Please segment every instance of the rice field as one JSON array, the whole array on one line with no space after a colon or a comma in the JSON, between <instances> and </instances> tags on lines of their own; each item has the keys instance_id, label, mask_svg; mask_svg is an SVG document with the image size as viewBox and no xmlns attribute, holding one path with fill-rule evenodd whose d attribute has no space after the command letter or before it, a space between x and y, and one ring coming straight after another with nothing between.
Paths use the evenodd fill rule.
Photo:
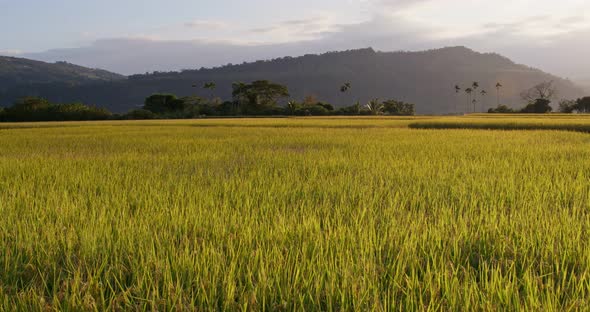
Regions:
<instances>
[{"instance_id":1,"label":"rice field","mask_svg":"<svg viewBox=\"0 0 590 312\"><path fill-rule=\"evenodd\" d=\"M507 310L590 311L590 134L569 130L580 127L590 130L590 118L583 116L471 116L463 117L230 119L206 120L11 124L0 124L0 310L5 311L290 311L294 310L397 311L503 311Z\"/></svg>"}]
</instances>

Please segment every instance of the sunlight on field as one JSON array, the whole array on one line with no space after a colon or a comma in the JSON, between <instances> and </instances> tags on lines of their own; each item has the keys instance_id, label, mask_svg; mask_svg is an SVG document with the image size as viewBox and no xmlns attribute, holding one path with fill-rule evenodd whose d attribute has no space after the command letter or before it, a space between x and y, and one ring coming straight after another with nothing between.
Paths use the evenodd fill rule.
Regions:
<instances>
[{"instance_id":1,"label":"sunlight on field","mask_svg":"<svg viewBox=\"0 0 590 312\"><path fill-rule=\"evenodd\" d=\"M222 119L172 121L0 124L0 310L36 310L43 309L74 310L419 310L588 310L590 298L590 135L585 133L562 131L510 131L411 129L410 124L478 124L545 125L590 129L590 117L527 117L474 115L469 117Z\"/></svg>"}]
</instances>

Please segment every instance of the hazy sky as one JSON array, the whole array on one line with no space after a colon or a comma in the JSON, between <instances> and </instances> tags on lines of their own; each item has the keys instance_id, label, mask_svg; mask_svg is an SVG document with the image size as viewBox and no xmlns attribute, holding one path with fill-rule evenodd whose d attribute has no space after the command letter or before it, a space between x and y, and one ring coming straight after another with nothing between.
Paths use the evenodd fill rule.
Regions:
<instances>
[{"instance_id":1,"label":"hazy sky","mask_svg":"<svg viewBox=\"0 0 590 312\"><path fill-rule=\"evenodd\" d=\"M479 51L501 53L520 62L577 79L590 78L590 62L586 60L590 52L590 1L586 0L374 0L303 0L291 1L269 0L166 0L0 0L0 54L17 54L47 60L65 60L126 73L217 65L229 62L372 46L381 50L413 50L455 45L464 45Z\"/></svg>"}]
</instances>

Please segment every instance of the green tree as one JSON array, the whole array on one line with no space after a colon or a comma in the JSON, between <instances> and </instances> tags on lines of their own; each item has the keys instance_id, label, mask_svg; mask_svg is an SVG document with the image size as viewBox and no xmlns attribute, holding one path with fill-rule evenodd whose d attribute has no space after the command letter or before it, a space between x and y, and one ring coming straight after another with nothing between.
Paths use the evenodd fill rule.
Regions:
<instances>
[{"instance_id":1,"label":"green tree","mask_svg":"<svg viewBox=\"0 0 590 312\"><path fill-rule=\"evenodd\" d=\"M143 109L150 111L156 114L160 114L182 110L184 107L184 102L178 99L175 95L171 94L154 94L145 99Z\"/></svg>"},{"instance_id":2,"label":"green tree","mask_svg":"<svg viewBox=\"0 0 590 312\"><path fill-rule=\"evenodd\" d=\"M577 100L575 106L575 110L581 113L590 113L590 97L584 97Z\"/></svg>"},{"instance_id":3,"label":"green tree","mask_svg":"<svg viewBox=\"0 0 590 312\"><path fill-rule=\"evenodd\" d=\"M383 103L383 111L388 114L391 115L406 116L410 116L415 114L415 104L405 103L401 101L392 100L388 100L384 102Z\"/></svg>"},{"instance_id":4,"label":"green tree","mask_svg":"<svg viewBox=\"0 0 590 312\"><path fill-rule=\"evenodd\" d=\"M369 101L366 106L367 109L371 115L378 115L382 113L383 111L383 103L380 102L379 99L374 99L370 101Z\"/></svg>"},{"instance_id":5,"label":"green tree","mask_svg":"<svg viewBox=\"0 0 590 312\"><path fill-rule=\"evenodd\" d=\"M552 111L552 107L550 106L551 102L551 101L547 99L543 99L539 98L534 101L521 110L522 113L532 113L541 114L548 113Z\"/></svg>"},{"instance_id":6,"label":"green tree","mask_svg":"<svg viewBox=\"0 0 590 312\"><path fill-rule=\"evenodd\" d=\"M506 114L510 113L514 113L514 110L505 105L499 105L495 108L490 108L488 111L488 113L502 113Z\"/></svg>"},{"instance_id":7,"label":"green tree","mask_svg":"<svg viewBox=\"0 0 590 312\"><path fill-rule=\"evenodd\" d=\"M288 109L286 110L289 114L290 115L295 115L296 111L302 106L300 104L293 100L292 100L288 101L286 108Z\"/></svg>"},{"instance_id":8,"label":"green tree","mask_svg":"<svg viewBox=\"0 0 590 312\"><path fill-rule=\"evenodd\" d=\"M558 109L560 113L572 113L577 110L577 101L573 100L561 100L558 105L559 108Z\"/></svg>"},{"instance_id":9,"label":"green tree","mask_svg":"<svg viewBox=\"0 0 590 312\"><path fill-rule=\"evenodd\" d=\"M217 86L215 82L208 82L203 85L203 88L210 91L210 97L212 101L214 97L214 93Z\"/></svg>"},{"instance_id":10,"label":"green tree","mask_svg":"<svg viewBox=\"0 0 590 312\"><path fill-rule=\"evenodd\" d=\"M240 82L232 84L233 90L232 95L235 102L238 102L244 113L258 113L260 112L276 106L278 100L289 96L289 92L286 86L270 82L266 80L259 80L248 84Z\"/></svg>"},{"instance_id":11,"label":"green tree","mask_svg":"<svg viewBox=\"0 0 590 312\"><path fill-rule=\"evenodd\" d=\"M122 119L129 120L144 120L155 119L157 116L152 112L148 110L142 109L136 109L128 112L121 117Z\"/></svg>"}]
</instances>

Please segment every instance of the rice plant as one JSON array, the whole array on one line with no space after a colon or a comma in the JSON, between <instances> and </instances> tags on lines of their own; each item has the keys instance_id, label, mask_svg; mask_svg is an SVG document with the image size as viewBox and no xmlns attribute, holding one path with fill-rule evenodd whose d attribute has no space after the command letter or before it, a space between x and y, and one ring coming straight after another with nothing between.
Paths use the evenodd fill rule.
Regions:
<instances>
[{"instance_id":1,"label":"rice plant","mask_svg":"<svg viewBox=\"0 0 590 312\"><path fill-rule=\"evenodd\" d=\"M0 310L36 311L41 310L319 310L436 311L499 310L589 310L590 297L590 149L588 134L562 131L505 131L412 129L407 126L420 120L379 118L261 119L126 122L55 123L4 125L0 133ZM547 124L568 124L568 120L548 119ZM581 118L571 123L586 124Z\"/></svg>"}]
</instances>

